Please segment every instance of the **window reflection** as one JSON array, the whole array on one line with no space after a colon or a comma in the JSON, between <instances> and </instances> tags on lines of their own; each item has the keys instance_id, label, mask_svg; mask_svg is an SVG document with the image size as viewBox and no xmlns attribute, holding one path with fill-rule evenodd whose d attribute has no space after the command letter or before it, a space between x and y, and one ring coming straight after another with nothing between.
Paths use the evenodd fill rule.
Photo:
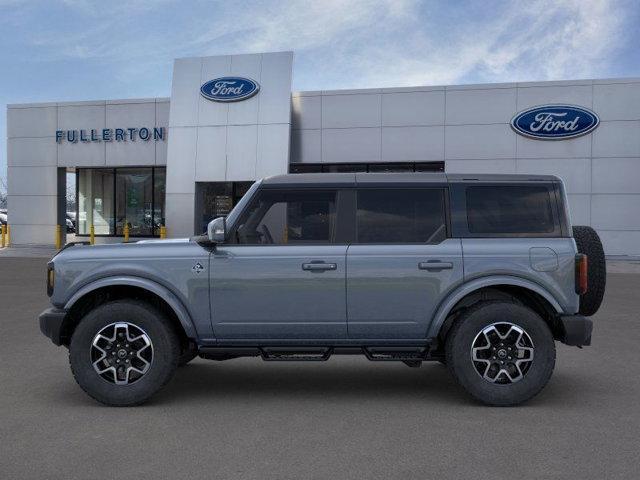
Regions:
<instances>
[{"instance_id":1,"label":"window reflection","mask_svg":"<svg viewBox=\"0 0 640 480\"><path fill-rule=\"evenodd\" d=\"M129 235L133 237L143 237L158 236L165 219L165 198L166 172L164 168L119 168L115 169L78 169L77 191L78 216L77 235L89 235L92 224L95 234L107 236L111 235L120 236L124 235L124 226L129 225Z\"/></svg>"}]
</instances>

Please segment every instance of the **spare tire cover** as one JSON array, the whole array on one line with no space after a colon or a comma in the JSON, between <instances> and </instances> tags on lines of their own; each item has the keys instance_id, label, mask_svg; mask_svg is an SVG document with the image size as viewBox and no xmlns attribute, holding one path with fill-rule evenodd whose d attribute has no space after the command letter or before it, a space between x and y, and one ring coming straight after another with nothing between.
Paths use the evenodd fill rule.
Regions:
<instances>
[{"instance_id":1,"label":"spare tire cover","mask_svg":"<svg viewBox=\"0 0 640 480\"><path fill-rule=\"evenodd\" d=\"M579 313L586 316L594 315L598 310L603 300L606 284L606 262L603 247L600 239L596 231L592 228L588 226L573 226L573 235L577 246L578 252L587 255L588 259L588 285L586 294L580 296L580 304Z\"/></svg>"}]
</instances>

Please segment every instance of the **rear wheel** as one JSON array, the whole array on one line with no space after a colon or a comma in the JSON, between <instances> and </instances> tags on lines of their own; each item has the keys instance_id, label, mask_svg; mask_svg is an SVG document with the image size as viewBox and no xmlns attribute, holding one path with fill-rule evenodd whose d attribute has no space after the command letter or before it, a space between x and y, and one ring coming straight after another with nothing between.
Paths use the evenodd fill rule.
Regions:
<instances>
[{"instance_id":1,"label":"rear wheel","mask_svg":"<svg viewBox=\"0 0 640 480\"><path fill-rule=\"evenodd\" d=\"M458 382L476 399L488 405L501 406L517 405L528 400L537 394L547 383L553 371L555 363L555 343L550 330L542 318L532 310L519 304L504 302L483 302L472 307L459 318L453 326L446 340L446 362L449 369Z\"/></svg>"},{"instance_id":2,"label":"rear wheel","mask_svg":"<svg viewBox=\"0 0 640 480\"><path fill-rule=\"evenodd\" d=\"M131 406L145 402L170 380L177 366L180 355L179 339L170 322L163 314L146 303L130 300L121 300L104 304L89 312L79 323L73 334L69 349L69 359L73 375L82 389L93 398L105 404L115 406Z\"/></svg>"}]
</instances>

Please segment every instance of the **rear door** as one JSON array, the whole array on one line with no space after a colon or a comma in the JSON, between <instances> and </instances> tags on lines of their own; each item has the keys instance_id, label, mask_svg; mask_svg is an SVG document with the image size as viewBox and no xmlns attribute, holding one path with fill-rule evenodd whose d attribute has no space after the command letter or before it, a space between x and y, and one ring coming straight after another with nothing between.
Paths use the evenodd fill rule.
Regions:
<instances>
[{"instance_id":1,"label":"rear door","mask_svg":"<svg viewBox=\"0 0 640 480\"><path fill-rule=\"evenodd\" d=\"M349 246L347 254L347 314L349 339L424 339L433 313L444 294L463 280L461 240L449 238L449 229L447 215L447 190L443 187L423 188L374 187L357 189L356 241Z\"/></svg>"}]
</instances>

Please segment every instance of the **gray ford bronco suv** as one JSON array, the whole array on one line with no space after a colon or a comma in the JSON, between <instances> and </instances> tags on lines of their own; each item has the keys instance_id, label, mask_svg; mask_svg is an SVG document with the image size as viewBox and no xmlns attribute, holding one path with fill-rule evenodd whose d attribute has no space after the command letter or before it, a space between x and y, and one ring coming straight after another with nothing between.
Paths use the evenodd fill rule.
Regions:
<instances>
[{"instance_id":1,"label":"gray ford bronco suv","mask_svg":"<svg viewBox=\"0 0 640 480\"><path fill-rule=\"evenodd\" d=\"M324 361L334 354L363 354L371 361L398 361L414 368L429 360L444 363L461 386L474 398L489 405L515 405L532 398L547 384L555 364L555 341L580 347L591 343L592 315L598 310L605 290L605 258L599 238L590 227L571 227L563 183L555 176L343 173L339 174L297 174L272 177L256 182L227 217L212 220L205 235L189 239L140 241L135 243L93 246L70 244L48 263L47 288L53 306L40 315L40 330L56 344L68 347L71 370L80 387L97 401L116 406L136 405L147 400L170 380L176 368L197 357L219 361L255 355L269 361Z\"/></svg>"}]
</instances>

